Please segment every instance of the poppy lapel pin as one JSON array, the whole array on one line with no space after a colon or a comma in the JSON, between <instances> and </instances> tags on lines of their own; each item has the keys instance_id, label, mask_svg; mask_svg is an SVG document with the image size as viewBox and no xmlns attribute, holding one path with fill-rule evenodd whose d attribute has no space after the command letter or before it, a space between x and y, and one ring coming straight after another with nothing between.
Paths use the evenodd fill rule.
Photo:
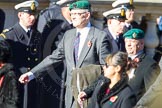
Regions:
<instances>
[{"instance_id":1,"label":"poppy lapel pin","mask_svg":"<svg viewBox=\"0 0 162 108\"><path fill-rule=\"evenodd\" d=\"M89 40L87 44L89 48L92 46L92 42L90 41Z\"/></svg>"},{"instance_id":2,"label":"poppy lapel pin","mask_svg":"<svg viewBox=\"0 0 162 108\"><path fill-rule=\"evenodd\" d=\"M115 102L117 100L118 96L112 96L109 100L110 104L111 104Z\"/></svg>"}]
</instances>

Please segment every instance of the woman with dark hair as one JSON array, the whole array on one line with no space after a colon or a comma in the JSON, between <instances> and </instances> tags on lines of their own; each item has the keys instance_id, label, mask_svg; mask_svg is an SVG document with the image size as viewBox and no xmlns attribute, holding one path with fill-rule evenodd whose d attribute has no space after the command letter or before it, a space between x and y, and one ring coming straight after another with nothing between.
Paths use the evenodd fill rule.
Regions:
<instances>
[{"instance_id":1,"label":"woman with dark hair","mask_svg":"<svg viewBox=\"0 0 162 108\"><path fill-rule=\"evenodd\" d=\"M6 41L2 40L0 42L0 108L17 108L18 96L17 87L17 83L15 74L13 69L13 65L9 63L9 61L11 57L11 50L9 45Z\"/></svg>"},{"instance_id":2,"label":"woman with dark hair","mask_svg":"<svg viewBox=\"0 0 162 108\"><path fill-rule=\"evenodd\" d=\"M122 52L116 52L118 53L110 54L108 55L105 61L106 63L107 64L103 66L104 76L100 77L100 78L97 82L97 84L94 91L91 99L91 103L89 104L87 108L132 108L136 103L136 97L133 91L127 83L128 83L128 78L127 71L130 64L128 64L128 56L126 53ZM80 104L80 106L82 102L82 98L80 97L86 97L86 90L85 92L81 92L79 95L78 101ZM84 96L83 95L84 93Z\"/></svg>"}]
</instances>

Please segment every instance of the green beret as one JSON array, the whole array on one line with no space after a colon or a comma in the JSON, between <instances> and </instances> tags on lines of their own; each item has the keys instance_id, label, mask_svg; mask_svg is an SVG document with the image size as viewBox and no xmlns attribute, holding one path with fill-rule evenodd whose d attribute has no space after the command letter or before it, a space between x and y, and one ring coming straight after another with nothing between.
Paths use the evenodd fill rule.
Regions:
<instances>
[{"instance_id":1,"label":"green beret","mask_svg":"<svg viewBox=\"0 0 162 108\"><path fill-rule=\"evenodd\" d=\"M143 39L144 38L144 34L143 30L139 29L132 29L128 31L123 35L124 38L135 39Z\"/></svg>"},{"instance_id":2,"label":"green beret","mask_svg":"<svg viewBox=\"0 0 162 108\"><path fill-rule=\"evenodd\" d=\"M69 8L71 12L72 9L86 9L90 10L91 6L89 2L87 1L89 0L80 0L71 4L70 4Z\"/></svg>"}]
</instances>

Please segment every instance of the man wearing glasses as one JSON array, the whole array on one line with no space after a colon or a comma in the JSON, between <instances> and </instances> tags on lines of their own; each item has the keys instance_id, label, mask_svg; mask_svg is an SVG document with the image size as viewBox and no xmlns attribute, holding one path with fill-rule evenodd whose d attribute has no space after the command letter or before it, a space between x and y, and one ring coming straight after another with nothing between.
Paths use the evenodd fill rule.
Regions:
<instances>
[{"instance_id":1,"label":"man wearing glasses","mask_svg":"<svg viewBox=\"0 0 162 108\"><path fill-rule=\"evenodd\" d=\"M73 25L75 28L68 31L64 34L64 36L57 49L53 51L53 53L47 57L39 64L35 67L29 72L22 75L18 80L22 83L27 83L31 80L38 77L40 73L42 73L45 69L46 71L46 67L53 64L55 66L63 60L65 59L67 67L66 85L65 102L65 108L75 108L75 105L72 93L71 82L72 77L72 73L71 71L77 68L83 67L90 64L105 64L104 60L106 57L106 55L110 53L110 49L111 49L105 32L98 29L92 26L91 25L90 21L91 13L91 7L90 3L86 0L81 0L71 4L69 8L70 10L71 18Z\"/></svg>"}]
</instances>

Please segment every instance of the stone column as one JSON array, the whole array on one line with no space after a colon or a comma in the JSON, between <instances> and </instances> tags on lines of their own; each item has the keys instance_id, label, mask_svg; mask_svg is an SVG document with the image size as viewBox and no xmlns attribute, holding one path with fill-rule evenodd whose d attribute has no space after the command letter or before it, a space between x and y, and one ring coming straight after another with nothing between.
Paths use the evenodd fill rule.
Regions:
<instances>
[{"instance_id":1,"label":"stone column","mask_svg":"<svg viewBox=\"0 0 162 108\"><path fill-rule=\"evenodd\" d=\"M150 55L152 58L155 54L155 48L159 45L159 41L156 31L156 22L152 20L148 20L147 23L147 27L144 40L145 40L145 42L146 54Z\"/></svg>"}]
</instances>

